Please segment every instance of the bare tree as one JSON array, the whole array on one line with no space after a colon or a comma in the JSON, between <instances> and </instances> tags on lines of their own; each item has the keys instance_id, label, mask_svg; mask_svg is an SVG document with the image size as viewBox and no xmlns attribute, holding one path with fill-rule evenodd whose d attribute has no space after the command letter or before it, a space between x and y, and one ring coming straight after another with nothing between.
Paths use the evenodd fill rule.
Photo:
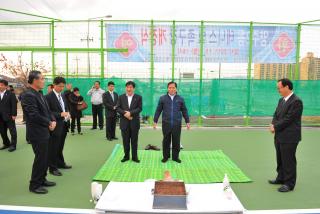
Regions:
<instances>
[{"instance_id":1,"label":"bare tree","mask_svg":"<svg viewBox=\"0 0 320 214\"><path fill-rule=\"evenodd\" d=\"M2 53L0 53L0 64L1 74L12 76L16 81L18 83L23 84L26 88L28 84L27 80L30 70L31 72L32 66L33 65L26 63L24 63L22 59L22 53L18 55L18 59L16 63L15 63L11 60L10 60ZM42 61L40 62L35 62L32 69L40 71L44 74L49 73L48 65L45 65Z\"/></svg>"}]
</instances>

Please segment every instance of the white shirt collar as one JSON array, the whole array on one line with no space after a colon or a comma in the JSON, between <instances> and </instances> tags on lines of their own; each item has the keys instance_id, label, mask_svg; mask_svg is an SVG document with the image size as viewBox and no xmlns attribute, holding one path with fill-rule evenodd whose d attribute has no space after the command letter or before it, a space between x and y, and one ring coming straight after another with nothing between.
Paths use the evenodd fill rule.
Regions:
<instances>
[{"instance_id":1,"label":"white shirt collar","mask_svg":"<svg viewBox=\"0 0 320 214\"><path fill-rule=\"evenodd\" d=\"M130 109L130 107L133 99L133 95L134 95L133 93L130 97L127 93L126 95L128 100L128 105Z\"/></svg>"},{"instance_id":2,"label":"white shirt collar","mask_svg":"<svg viewBox=\"0 0 320 214\"><path fill-rule=\"evenodd\" d=\"M285 102L287 102L289 98L293 95L293 92L291 92L288 96L284 97Z\"/></svg>"},{"instance_id":3,"label":"white shirt collar","mask_svg":"<svg viewBox=\"0 0 320 214\"><path fill-rule=\"evenodd\" d=\"M176 95L177 94L171 95L168 93L168 94L172 100L173 100Z\"/></svg>"},{"instance_id":4,"label":"white shirt collar","mask_svg":"<svg viewBox=\"0 0 320 214\"><path fill-rule=\"evenodd\" d=\"M127 93L126 96L131 98L135 95L133 93L130 97Z\"/></svg>"},{"instance_id":5,"label":"white shirt collar","mask_svg":"<svg viewBox=\"0 0 320 214\"><path fill-rule=\"evenodd\" d=\"M58 98L59 94L61 97L61 93L56 92L53 88L53 91Z\"/></svg>"},{"instance_id":6,"label":"white shirt collar","mask_svg":"<svg viewBox=\"0 0 320 214\"><path fill-rule=\"evenodd\" d=\"M2 99L3 98L6 91L5 89L3 92L0 92L0 98Z\"/></svg>"}]
</instances>

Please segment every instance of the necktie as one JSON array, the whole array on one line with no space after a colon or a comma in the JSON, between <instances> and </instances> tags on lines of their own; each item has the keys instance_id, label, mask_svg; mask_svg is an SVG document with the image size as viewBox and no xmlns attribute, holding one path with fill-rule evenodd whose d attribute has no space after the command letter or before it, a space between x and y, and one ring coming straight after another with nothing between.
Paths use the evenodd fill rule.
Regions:
<instances>
[{"instance_id":1,"label":"necktie","mask_svg":"<svg viewBox=\"0 0 320 214\"><path fill-rule=\"evenodd\" d=\"M113 92L110 92L113 102L114 102L114 96Z\"/></svg>"},{"instance_id":2,"label":"necktie","mask_svg":"<svg viewBox=\"0 0 320 214\"><path fill-rule=\"evenodd\" d=\"M42 101L48 111L49 111L49 107L46 101L41 93L39 93L41 101Z\"/></svg>"},{"instance_id":3,"label":"necktie","mask_svg":"<svg viewBox=\"0 0 320 214\"><path fill-rule=\"evenodd\" d=\"M65 112L65 111L62 98L61 99L61 94L59 94L58 97L60 99L58 99L63 112Z\"/></svg>"},{"instance_id":4,"label":"necktie","mask_svg":"<svg viewBox=\"0 0 320 214\"><path fill-rule=\"evenodd\" d=\"M283 98L281 101L280 105L279 106L280 110L282 111L283 110L286 103L285 99Z\"/></svg>"}]
</instances>

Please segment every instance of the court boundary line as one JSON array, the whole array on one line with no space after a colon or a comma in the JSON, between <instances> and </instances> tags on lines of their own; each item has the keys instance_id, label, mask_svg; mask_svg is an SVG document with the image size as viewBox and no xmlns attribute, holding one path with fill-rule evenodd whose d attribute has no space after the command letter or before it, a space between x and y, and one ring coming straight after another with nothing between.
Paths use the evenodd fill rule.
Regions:
<instances>
[{"instance_id":1,"label":"court boundary line","mask_svg":"<svg viewBox=\"0 0 320 214\"><path fill-rule=\"evenodd\" d=\"M73 213L86 214L90 214L99 213L94 209L87 209L67 208L62 208L44 207L24 206L3 205L0 205L0 212L3 210L12 211L41 212L63 213ZM294 214L292 213L299 214L319 214L320 212L320 208L318 209L293 209L273 210L247 210L243 213L248 214Z\"/></svg>"}]
</instances>

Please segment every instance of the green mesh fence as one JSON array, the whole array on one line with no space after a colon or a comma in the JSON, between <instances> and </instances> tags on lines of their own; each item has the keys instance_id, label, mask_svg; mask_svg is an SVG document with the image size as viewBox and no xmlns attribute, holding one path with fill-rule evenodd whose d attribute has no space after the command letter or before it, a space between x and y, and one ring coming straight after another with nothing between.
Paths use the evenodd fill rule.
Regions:
<instances>
[{"instance_id":1,"label":"green mesh fence","mask_svg":"<svg viewBox=\"0 0 320 214\"><path fill-rule=\"evenodd\" d=\"M211 79L203 81L202 87L199 80L177 80L178 86L178 93L183 96L191 116L205 116L209 117L218 116L272 116L278 101L280 97L276 88L276 81L270 80L255 80ZM136 93L142 95L143 99L143 107L142 116L153 116L156 107L160 96L166 93L168 83L171 79L154 79L153 81L149 79L130 79L136 83ZM294 81L294 90L297 95L300 96L304 103L304 116L314 116L319 115L320 109L320 93L315 93L315 91L320 91L320 81ZM73 87L78 87L82 95L89 104L90 98L87 93L92 86L95 80L100 80L102 89L106 89L107 81L114 81L116 86L116 91L120 94L124 93L125 88L125 84L129 79L112 78L110 79L102 79L68 78L66 82L72 83ZM91 115L91 107L90 107L83 113ZM51 82L51 79L47 79L47 83Z\"/></svg>"},{"instance_id":2,"label":"green mesh fence","mask_svg":"<svg viewBox=\"0 0 320 214\"><path fill-rule=\"evenodd\" d=\"M0 22L0 75L15 77L19 84L31 69L41 70L46 77L49 83L54 76L65 76L74 87L79 87L87 103L91 100L86 94L95 80L101 81L104 90L109 80L116 82L116 89L120 94L124 92L125 81L134 80L137 84L137 92L143 96L143 115L152 118L160 96L166 93L166 83L173 79L178 83L178 92L183 96L188 107L192 123L206 126L225 125L265 125L269 124L279 97L276 87L276 80L285 77L294 80L295 92L304 100L304 124L320 125L319 99L320 57L320 22L295 24L285 23L225 22L205 21L117 20L94 20L54 21L36 22ZM91 106L83 113L91 115ZM130 37L125 36L129 31Z\"/></svg>"}]
</instances>

